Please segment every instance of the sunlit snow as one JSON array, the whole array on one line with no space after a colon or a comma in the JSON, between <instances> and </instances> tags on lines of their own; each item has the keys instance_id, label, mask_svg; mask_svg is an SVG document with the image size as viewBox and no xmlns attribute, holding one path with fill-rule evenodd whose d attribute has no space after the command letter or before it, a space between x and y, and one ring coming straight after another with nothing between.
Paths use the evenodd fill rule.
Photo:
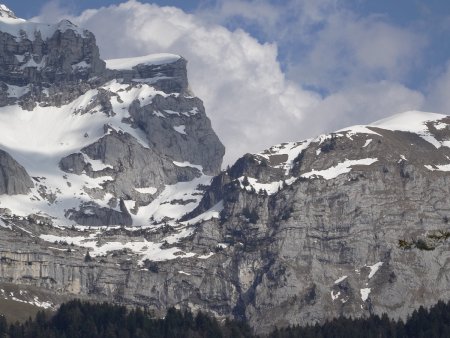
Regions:
<instances>
[{"instance_id":1,"label":"sunlit snow","mask_svg":"<svg viewBox=\"0 0 450 338\"><path fill-rule=\"evenodd\" d=\"M366 266L370 268L370 272L368 278L371 279L383 264L383 262L379 262L375 263L375 264L371 266Z\"/></svg>"},{"instance_id":2,"label":"sunlit snow","mask_svg":"<svg viewBox=\"0 0 450 338\"><path fill-rule=\"evenodd\" d=\"M334 281L334 284L338 284L343 281L349 276L345 275L343 276L338 279Z\"/></svg>"},{"instance_id":3,"label":"sunlit snow","mask_svg":"<svg viewBox=\"0 0 450 338\"><path fill-rule=\"evenodd\" d=\"M351 166L362 165L370 165L374 163L379 160L376 158L365 158L367 159L353 160L346 160L342 163L337 164L337 165L324 170L314 170L314 169L310 172L305 173L301 175L301 177L308 178L321 177L327 180L335 178L340 175L346 173L350 172L352 170Z\"/></svg>"},{"instance_id":4,"label":"sunlit snow","mask_svg":"<svg viewBox=\"0 0 450 338\"><path fill-rule=\"evenodd\" d=\"M360 292L362 301L366 301L368 298L371 291L371 289L369 288L362 288L364 289L360 289Z\"/></svg>"}]
</instances>

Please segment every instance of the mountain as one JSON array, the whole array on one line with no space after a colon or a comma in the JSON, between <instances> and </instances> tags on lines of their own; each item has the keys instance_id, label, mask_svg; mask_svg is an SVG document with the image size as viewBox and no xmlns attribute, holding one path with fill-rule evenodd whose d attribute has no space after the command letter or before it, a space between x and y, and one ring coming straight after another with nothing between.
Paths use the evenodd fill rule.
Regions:
<instances>
[{"instance_id":1,"label":"mountain","mask_svg":"<svg viewBox=\"0 0 450 338\"><path fill-rule=\"evenodd\" d=\"M449 243L450 116L421 112L405 112L366 126L354 126L309 140L279 144L257 154L246 154L230 167L220 171L224 149L212 128L202 103L189 89L185 60L179 55L159 54L135 58L101 61L93 34L66 21L51 26L20 20L3 5L0 12L0 39L7 48L1 51L0 77L0 298L32 306L53 308L70 297L144 306L163 316L169 306L206 311L218 317L232 316L249 321L257 333L268 332L275 326L321 322L334 317L389 313L394 318L405 317L421 305L427 306L450 298Z\"/></svg>"},{"instance_id":2,"label":"mountain","mask_svg":"<svg viewBox=\"0 0 450 338\"><path fill-rule=\"evenodd\" d=\"M180 182L194 181L193 185L208 181L209 177L220 171L224 148L212 129L201 101L190 93L187 80L186 61L178 55L162 54L132 59L101 61L93 34L66 21L53 25L37 24L18 19L9 11L2 10L10 16L2 15L0 23L0 39L7 48L1 51L0 79L1 91L0 110L3 157L7 165L3 175L4 188L0 191L8 194L0 199L3 208L13 210L19 217L35 213L58 225L148 225L152 210L159 211L159 220L174 215L156 199L166 188ZM196 197L191 197L192 203L182 203L178 208L187 210L196 202Z\"/></svg>"}]
</instances>

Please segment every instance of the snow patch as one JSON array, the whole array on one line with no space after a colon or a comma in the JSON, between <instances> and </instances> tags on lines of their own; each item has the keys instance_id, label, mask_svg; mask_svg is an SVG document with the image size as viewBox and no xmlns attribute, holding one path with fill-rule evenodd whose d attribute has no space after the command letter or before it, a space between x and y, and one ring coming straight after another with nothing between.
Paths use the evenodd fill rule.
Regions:
<instances>
[{"instance_id":1,"label":"snow patch","mask_svg":"<svg viewBox=\"0 0 450 338\"><path fill-rule=\"evenodd\" d=\"M362 288L364 289L360 289L360 292L362 301L366 301L368 298L371 291L371 288Z\"/></svg>"},{"instance_id":2,"label":"snow patch","mask_svg":"<svg viewBox=\"0 0 450 338\"><path fill-rule=\"evenodd\" d=\"M211 220L212 218L216 218L219 219L220 217L220 213L223 209L224 208L223 201L220 201L215 205L207 211L203 213L198 216L191 219L183 223L187 225L192 224L196 224L200 222Z\"/></svg>"},{"instance_id":3,"label":"snow patch","mask_svg":"<svg viewBox=\"0 0 450 338\"><path fill-rule=\"evenodd\" d=\"M203 172L203 167L200 165L191 164L190 162L186 161L183 162L173 161L174 164L179 167L191 167L196 169L200 171L201 172Z\"/></svg>"},{"instance_id":4,"label":"snow patch","mask_svg":"<svg viewBox=\"0 0 450 338\"><path fill-rule=\"evenodd\" d=\"M450 171L450 164L446 164L444 165L424 165L425 167L426 168L431 171L441 171L446 172Z\"/></svg>"},{"instance_id":5,"label":"snow patch","mask_svg":"<svg viewBox=\"0 0 450 338\"><path fill-rule=\"evenodd\" d=\"M85 61L82 61L78 63L72 65L72 69L74 70L86 68L90 68L92 66Z\"/></svg>"},{"instance_id":6,"label":"snow patch","mask_svg":"<svg viewBox=\"0 0 450 338\"><path fill-rule=\"evenodd\" d=\"M28 86L18 87L20 86L11 85L7 85L8 87L7 94L8 92L8 97L12 97L19 98L28 93L30 90Z\"/></svg>"},{"instance_id":7,"label":"snow patch","mask_svg":"<svg viewBox=\"0 0 450 338\"><path fill-rule=\"evenodd\" d=\"M157 192L157 188L153 187L147 187L143 188L135 188L133 189L140 193L145 194L150 194L152 195L156 193Z\"/></svg>"},{"instance_id":8,"label":"snow patch","mask_svg":"<svg viewBox=\"0 0 450 338\"><path fill-rule=\"evenodd\" d=\"M149 223L150 216L154 222L160 222L165 219L178 220L186 214L194 210L198 205L203 195L200 187L209 185L213 177L204 175L189 182L179 182L173 185L166 185L163 191L147 206L140 207L136 215L132 215L133 221L133 225L145 225Z\"/></svg>"},{"instance_id":9,"label":"snow patch","mask_svg":"<svg viewBox=\"0 0 450 338\"><path fill-rule=\"evenodd\" d=\"M215 253L211 252L210 253L203 255L197 257L197 258L202 259L207 259L213 256L214 254Z\"/></svg>"},{"instance_id":10,"label":"snow patch","mask_svg":"<svg viewBox=\"0 0 450 338\"><path fill-rule=\"evenodd\" d=\"M6 224L3 219L0 218L0 227L5 228L12 230L12 227L11 226Z\"/></svg>"},{"instance_id":11,"label":"snow patch","mask_svg":"<svg viewBox=\"0 0 450 338\"><path fill-rule=\"evenodd\" d=\"M179 270L181 271L178 271L179 274L181 274L189 276L192 274Z\"/></svg>"},{"instance_id":12,"label":"snow patch","mask_svg":"<svg viewBox=\"0 0 450 338\"><path fill-rule=\"evenodd\" d=\"M434 124L434 126L437 130L441 130L445 129L448 125L448 124L442 122L438 122Z\"/></svg>"},{"instance_id":13,"label":"snow patch","mask_svg":"<svg viewBox=\"0 0 450 338\"><path fill-rule=\"evenodd\" d=\"M334 301L339 298L340 294L341 294L340 291L337 291L336 294L334 290L332 290L331 293L331 297L333 301Z\"/></svg>"},{"instance_id":14,"label":"snow patch","mask_svg":"<svg viewBox=\"0 0 450 338\"><path fill-rule=\"evenodd\" d=\"M165 115L159 111L153 111L153 115L157 116L158 117L165 118Z\"/></svg>"},{"instance_id":15,"label":"snow patch","mask_svg":"<svg viewBox=\"0 0 450 338\"><path fill-rule=\"evenodd\" d=\"M387 118L372 123L371 126L394 131L403 131L417 134L426 141L432 144L437 148L441 148L442 143L437 140L430 132L426 124L426 123L441 120L448 116L439 114L417 111L409 111L403 113L397 114Z\"/></svg>"},{"instance_id":16,"label":"snow patch","mask_svg":"<svg viewBox=\"0 0 450 338\"><path fill-rule=\"evenodd\" d=\"M38 307L45 309L47 309L54 308L54 304L52 302L46 301L42 301L36 296L31 299L28 295L28 292L21 290L19 291L19 295L17 296L14 295L14 292L10 292L8 296L4 291L5 290L1 290L5 299L9 299L14 301L17 302L29 304ZM17 297L22 297L20 298Z\"/></svg>"},{"instance_id":17,"label":"snow patch","mask_svg":"<svg viewBox=\"0 0 450 338\"><path fill-rule=\"evenodd\" d=\"M180 116L180 112L175 111L167 109L165 110L164 110L167 114L172 115Z\"/></svg>"},{"instance_id":18,"label":"snow patch","mask_svg":"<svg viewBox=\"0 0 450 338\"><path fill-rule=\"evenodd\" d=\"M368 128L370 126L359 125L356 125L338 130L336 133L339 137L341 133L345 134L348 138L352 139L352 136L359 134L371 134L381 136L380 134Z\"/></svg>"},{"instance_id":19,"label":"snow patch","mask_svg":"<svg viewBox=\"0 0 450 338\"><path fill-rule=\"evenodd\" d=\"M53 303L46 301L40 301L38 297L37 296L29 303L31 304L41 308L48 309L53 307L54 306Z\"/></svg>"},{"instance_id":20,"label":"snow patch","mask_svg":"<svg viewBox=\"0 0 450 338\"><path fill-rule=\"evenodd\" d=\"M92 170L97 171L101 171L108 168L113 169L113 166L108 164L103 163L101 160L96 160L92 159L87 155L83 153L82 152L85 162L91 164Z\"/></svg>"},{"instance_id":21,"label":"snow patch","mask_svg":"<svg viewBox=\"0 0 450 338\"><path fill-rule=\"evenodd\" d=\"M383 264L383 262L379 262L375 263L375 264L371 266L366 266L370 268L370 272L368 278L371 279Z\"/></svg>"},{"instance_id":22,"label":"snow patch","mask_svg":"<svg viewBox=\"0 0 450 338\"><path fill-rule=\"evenodd\" d=\"M179 133L185 135L187 135L185 129L185 125L181 125L177 126L173 126L173 129Z\"/></svg>"},{"instance_id":23,"label":"snow patch","mask_svg":"<svg viewBox=\"0 0 450 338\"><path fill-rule=\"evenodd\" d=\"M343 276L338 279L334 281L334 284L338 284L343 281L349 276L346 275L344 276Z\"/></svg>"},{"instance_id":24,"label":"snow patch","mask_svg":"<svg viewBox=\"0 0 450 338\"><path fill-rule=\"evenodd\" d=\"M314 170L314 169L310 172L302 174L301 177L308 178L317 177L321 177L327 180L335 178L340 175L349 172L353 169L350 167L357 165L370 165L374 163L379 160L376 158L365 158L367 159L353 160L346 160L342 163L337 164L337 165L324 170Z\"/></svg>"},{"instance_id":25,"label":"snow patch","mask_svg":"<svg viewBox=\"0 0 450 338\"><path fill-rule=\"evenodd\" d=\"M280 163L272 164L271 166L275 168L281 168L285 170L285 175L288 175L293 165L293 162L298 155L310 145L312 138L301 142L292 142L279 144L272 147L261 152L256 154L256 155L264 158L269 161L269 166L272 158L283 156L281 155L288 155L284 161L280 161Z\"/></svg>"},{"instance_id":26,"label":"snow patch","mask_svg":"<svg viewBox=\"0 0 450 338\"><path fill-rule=\"evenodd\" d=\"M188 112L183 112L182 114L189 117L189 116L193 116L199 114L199 111L197 107L195 107Z\"/></svg>"},{"instance_id":27,"label":"snow patch","mask_svg":"<svg viewBox=\"0 0 450 338\"><path fill-rule=\"evenodd\" d=\"M366 139L364 146L363 144L363 148L367 147L372 141L372 139L368 139L367 141Z\"/></svg>"},{"instance_id":28,"label":"snow patch","mask_svg":"<svg viewBox=\"0 0 450 338\"><path fill-rule=\"evenodd\" d=\"M187 253L178 248L173 247L165 249L162 248L163 243L150 242L146 240L138 241L130 241L125 243L119 242L108 242L98 245L98 241L102 234L98 231L87 236L88 237L81 236L69 237L71 236L40 235L40 238L49 242L66 242L80 247L84 247L90 249L89 253L91 257L103 256L111 252L127 249L140 256L138 264L142 266L145 260L156 261L165 261L175 259L179 257L186 258L195 256L195 253Z\"/></svg>"},{"instance_id":29,"label":"snow patch","mask_svg":"<svg viewBox=\"0 0 450 338\"><path fill-rule=\"evenodd\" d=\"M257 192L262 191L266 191L269 196L276 193L286 185L288 186L293 184L298 178L292 177L283 181L283 180L267 183L259 183L256 179L251 177L247 177L248 185L245 181L245 176L240 176L238 180L242 189L249 191L253 190Z\"/></svg>"}]
</instances>

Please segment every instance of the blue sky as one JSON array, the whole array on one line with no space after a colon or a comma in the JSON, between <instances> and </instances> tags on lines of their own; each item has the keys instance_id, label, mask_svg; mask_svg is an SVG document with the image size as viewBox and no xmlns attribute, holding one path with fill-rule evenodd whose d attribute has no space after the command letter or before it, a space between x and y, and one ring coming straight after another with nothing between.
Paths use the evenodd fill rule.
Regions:
<instances>
[{"instance_id":1,"label":"blue sky","mask_svg":"<svg viewBox=\"0 0 450 338\"><path fill-rule=\"evenodd\" d=\"M187 57L190 83L194 92L203 99L214 127L228 149L227 162L246 151L257 151L276 143L292 140L299 140L354 124L363 124L406 110L425 110L450 114L450 42L450 1L438 0L251 0L153 1L63 0L59 1L29 0L3 0L20 17L47 22L67 18L95 33L103 58L128 57L161 52L177 53Z\"/></svg>"}]
</instances>

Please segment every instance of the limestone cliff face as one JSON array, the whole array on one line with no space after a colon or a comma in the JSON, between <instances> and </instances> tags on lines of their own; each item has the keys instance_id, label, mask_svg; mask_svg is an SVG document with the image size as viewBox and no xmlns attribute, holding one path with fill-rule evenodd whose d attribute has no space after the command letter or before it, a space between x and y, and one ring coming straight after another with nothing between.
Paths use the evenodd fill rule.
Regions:
<instances>
[{"instance_id":1,"label":"limestone cliff face","mask_svg":"<svg viewBox=\"0 0 450 338\"><path fill-rule=\"evenodd\" d=\"M241 294L234 312L247 319L261 331L266 331L275 325L302 324L325 320L339 315L358 316L373 313L404 317L419 305L431 305L439 299L448 299L450 290L447 281L450 272L446 263L449 255L447 239L450 235L448 216L450 206L447 168L450 151L445 145L450 136L448 127L434 128L450 121L448 117L441 116L441 122L423 122L427 134L387 130L385 126L371 127L362 132L346 131L299 143L284 144L255 155L247 155L219 177L206 194L199 208L208 208L219 200L223 200L224 208L216 228L220 235L213 233L211 223L202 227L196 238L202 243L210 243L210 238L219 236L218 242L230 243L228 249L233 253L237 286ZM407 113L393 119L407 120L417 113Z\"/></svg>"},{"instance_id":2,"label":"limestone cliff face","mask_svg":"<svg viewBox=\"0 0 450 338\"><path fill-rule=\"evenodd\" d=\"M8 47L0 58L1 79L0 170L0 285L18 284L21 290L46 290L54 302L73 297L145 306L162 315L169 306L207 311L219 317L231 316L248 320L259 334L278 326L312 323L342 315L356 317L378 312L403 318L416 307L450 299L449 241L450 237L450 118L444 115L410 111L367 126L356 126L308 140L279 144L257 154L246 154L226 171L220 171L224 148L212 130L201 100L191 96L187 82L186 60L176 55L161 54L129 59L101 61L92 35L66 22L47 30L23 21L24 33L14 34L7 20L18 20L12 14L0 11L0 41ZM64 46L73 53L63 54L59 60L55 53Z\"/></svg>"},{"instance_id":3,"label":"limestone cliff face","mask_svg":"<svg viewBox=\"0 0 450 338\"><path fill-rule=\"evenodd\" d=\"M362 316L372 313L384 313L403 318L420 305L428 305L450 297L448 260L450 200L448 167L449 148L445 146L450 137L450 119L444 116L411 112L393 118L421 117L428 134L391 130L384 126L369 126L362 132L344 131L310 140L279 145L259 154L246 155L227 171L217 175L202 194L203 199L179 227L156 225L148 229L112 228L100 232L74 229L58 230L35 218L22 219L4 215L3 222L12 228L2 231L1 275L2 281L48 288L60 294L148 306L161 314L169 306L206 310L217 316L233 316L247 319L258 332L267 332L275 326L311 323L339 316ZM85 261L86 250L91 252L93 260ZM114 243L122 243L123 247L108 249ZM141 251L134 249L142 243L147 247ZM29 231L36 237L30 237L22 229Z\"/></svg>"}]
</instances>

